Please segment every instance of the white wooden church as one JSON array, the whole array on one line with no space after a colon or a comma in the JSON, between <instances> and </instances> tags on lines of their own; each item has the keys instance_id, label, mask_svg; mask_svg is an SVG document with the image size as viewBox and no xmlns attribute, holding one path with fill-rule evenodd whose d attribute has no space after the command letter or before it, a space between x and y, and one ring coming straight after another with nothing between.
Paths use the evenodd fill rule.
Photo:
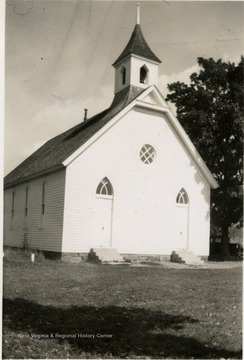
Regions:
<instances>
[{"instance_id":1,"label":"white wooden church","mask_svg":"<svg viewBox=\"0 0 244 360\"><path fill-rule=\"evenodd\" d=\"M149 47L145 40L138 20L128 43L113 65L115 70L114 97L109 108L48 141L4 178L4 246L24 247L62 256L63 260L71 256L85 259L92 248L114 249L125 258L147 258L170 259L172 252L181 249L190 251L201 257L207 257L209 253L210 209L210 189L218 187L216 182L194 146L164 99L157 86L158 69L161 62Z\"/></svg>"}]
</instances>

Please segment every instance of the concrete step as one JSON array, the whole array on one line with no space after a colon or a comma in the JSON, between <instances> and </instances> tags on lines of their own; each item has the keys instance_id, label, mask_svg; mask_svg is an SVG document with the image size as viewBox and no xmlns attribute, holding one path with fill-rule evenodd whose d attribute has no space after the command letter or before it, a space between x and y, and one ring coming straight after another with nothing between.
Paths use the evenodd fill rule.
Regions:
<instances>
[{"instance_id":1,"label":"concrete step","mask_svg":"<svg viewBox=\"0 0 244 360\"><path fill-rule=\"evenodd\" d=\"M191 251L182 249L178 249L178 250L173 251L171 255L171 262L182 263L188 264L191 265L200 265L204 264L204 261L200 259L200 257L195 254Z\"/></svg>"},{"instance_id":2,"label":"concrete step","mask_svg":"<svg viewBox=\"0 0 244 360\"><path fill-rule=\"evenodd\" d=\"M108 263L111 262L111 263L118 262L122 263L124 261L123 257L119 254L115 248L106 248L103 247L99 248L94 248L90 249L89 255L89 259L96 262Z\"/></svg>"}]
</instances>

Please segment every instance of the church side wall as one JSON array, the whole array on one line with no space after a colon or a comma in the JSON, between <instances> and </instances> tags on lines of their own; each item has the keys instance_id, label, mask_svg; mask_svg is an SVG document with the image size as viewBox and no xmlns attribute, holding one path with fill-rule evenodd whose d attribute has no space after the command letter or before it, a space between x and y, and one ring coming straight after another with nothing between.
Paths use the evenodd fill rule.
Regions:
<instances>
[{"instance_id":1,"label":"church side wall","mask_svg":"<svg viewBox=\"0 0 244 360\"><path fill-rule=\"evenodd\" d=\"M190 250L197 254L207 256L209 255L210 247L210 190L208 186L203 182L198 172L195 172L195 180L198 185L199 192L198 196L192 196L191 202L189 205L189 228Z\"/></svg>"},{"instance_id":2,"label":"church side wall","mask_svg":"<svg viewBox=\"0 0 244 360\"><path fill-rule=\"evenodd\" d=\"M183 145L175 133L167 118L162 115L154 115L150 112L133 110L126 115L108 131L88 148L67 167L63 238L63 252L88 252L92 246L98 246L99 241L94 230L96 226L98 200L96 196L96 189L100 181L105 177L109 179L113 187L114 192L111 227L112 247L117 248L120 253L135 254L171 254L172 250L179 248L176 231L176 198L179 191L184 188L189 196L188 223L188 248L197 254L207 256L209 252L209 203L210 191ZM144 164L140 159L139 153L144 144L150 144L156 149L156 155L154 161L150 164Z\"/></svg>"},{"instance_id":3,"label":"church side wall","mask_svg":"<svg viewBox=\"0 0 244 360\"><path fill-rule=\"evenodd\" d=\"M61 252L62 230L65 180L65 169L15 186L5 190L4 195L4 245L14 247L24 247L37 250ZM45 205L44 216L42 213L42 202L43 183L45 181ZM27 216L25 216L26 190L28 185L28 197ZM14 191L14 214L12 214L12 201Z\"/></svg>"}]
</instances>

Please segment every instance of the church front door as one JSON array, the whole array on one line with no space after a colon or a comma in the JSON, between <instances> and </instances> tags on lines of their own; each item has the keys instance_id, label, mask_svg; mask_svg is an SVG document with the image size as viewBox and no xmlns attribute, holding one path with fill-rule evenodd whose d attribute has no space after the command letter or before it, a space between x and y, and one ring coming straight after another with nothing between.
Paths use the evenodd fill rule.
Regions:
<instances>
[{"instance_id":1,"label":"church front door","mask_svg":"<svg viewBox=\"0 0 244 360\"><path fill-rule=\"evenodd\" d=\"M178 249L187 249L188 247L188 207L186 206L176 206L176 222L175 226L176 232L176 245Z\"/></svg>"},{"instance_id":2,"label":"church front door","mask_svg":"<svg viewBox=\"0 0 244 360\"><path fill-rule=\"evenodd\" d=\"M111 247L111 235L112 213L112 204L113 200L110 198L96 198L96 207L94 215L93 235L94 241L94 246L97 247Z\"/></svg>"}]
</instances>

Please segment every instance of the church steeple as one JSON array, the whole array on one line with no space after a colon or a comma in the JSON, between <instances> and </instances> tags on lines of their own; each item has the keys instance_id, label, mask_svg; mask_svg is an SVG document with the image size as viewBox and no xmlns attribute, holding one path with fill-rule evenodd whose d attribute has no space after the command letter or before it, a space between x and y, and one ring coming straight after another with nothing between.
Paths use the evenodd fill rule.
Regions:
<instances>
[{"instance_id":1,"label":"church steeple","mask_svg":"<svg viewBox=\"0 0 244 360\"><path fill-rule=\"evenodd\" d=\"M140 20L139 3L137 6L137 22L135 26L134 30L129 41L124 49L113 65L115 68L115 93L123 89L127 86L131 85L144 88L156 83L157 83L158 73L158 66L161 62L158 58L153 52L148 45L142 33L140 25Z\"/></svg>"},{"instance_id":2,"label":"church steeple","mask_svg":"<svg viewBox=\"0 0 244 360\"><path fill-rule=\"evenodd\" d=\"M137 3L137 20L136 24L138 24L139 26L140 22L140 4Z\"/></svg>"}]
</instances>

